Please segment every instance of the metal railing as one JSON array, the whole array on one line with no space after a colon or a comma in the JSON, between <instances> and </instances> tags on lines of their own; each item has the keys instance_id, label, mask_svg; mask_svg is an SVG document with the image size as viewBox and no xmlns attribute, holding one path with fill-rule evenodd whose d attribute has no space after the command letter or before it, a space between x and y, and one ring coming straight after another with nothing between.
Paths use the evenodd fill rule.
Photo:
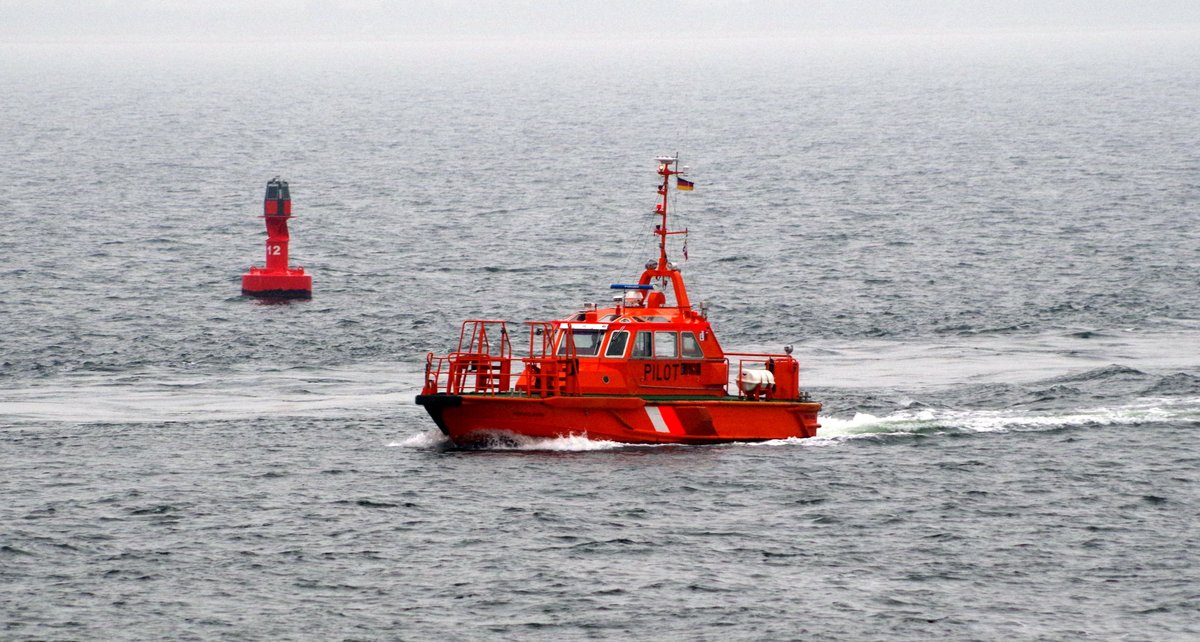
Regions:
<instances>
[{"instance_id":1,"label":"metal railing","mask_svg":"<svg viewBox=\"0 0 1200 642\"><path fill-rule=\"evenodd\" d=\"M554 326L553 322L525 322L529 327L529 357L514 359L505 321L495 320L467 320L460 331L459 349L446 355L427 354L425 380L422 394L489 394L516 393L540 397L581 394L578 372L580 363L569 324ZM808 396L800 391L799 363L789 354L726 352L724 356L727 395L748 400L806 400ZM522 369L514 372L514 363L519 361ZM564 346L559 355L556 350L556 344Z\"/></svg>"}]
</instances>

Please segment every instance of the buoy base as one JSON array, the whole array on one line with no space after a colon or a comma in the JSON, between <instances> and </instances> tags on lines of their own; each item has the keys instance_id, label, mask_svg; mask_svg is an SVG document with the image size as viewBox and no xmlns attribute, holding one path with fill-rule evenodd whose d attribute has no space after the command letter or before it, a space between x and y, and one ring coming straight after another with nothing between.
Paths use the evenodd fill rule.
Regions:
<instances>
[{"instance_id":1,"label":"buoy base","mask_svg":"<svg viewBox=\"0 0 1200 642\"><path fill-rule=\"evenodd\" d=\"M290 269L286 271L269 271L254 267L242 276L242 295L267 298L311 299L312 277L304 273L303 269Z\"/></svg>"}]
</instances>

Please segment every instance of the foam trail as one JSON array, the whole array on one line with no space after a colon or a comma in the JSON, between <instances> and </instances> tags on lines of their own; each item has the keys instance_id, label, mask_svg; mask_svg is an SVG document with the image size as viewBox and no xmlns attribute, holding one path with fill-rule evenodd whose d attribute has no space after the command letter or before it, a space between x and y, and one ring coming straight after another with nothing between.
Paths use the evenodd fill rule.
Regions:
<instances>
[{"instance_id":1,"label":"foam trail","mask_svg":"<svg viewBox=\"0 0 1200 642\"><path fill-rule=\"evenodd\" d=\"M325 418L367 416L383 411L417 412L410 400L419 388L421 374L390 364L356 364L344 367L279 369L262 372L243 367L204 373L178 373L152 369L115 376L104 374L85 374L62 376L50 381L20 388L0 389L0 424L61 422L82 424L103 423L153 423L248 420L264 416Z\"/></svg>"},{"instance_id":2,"label":"foam trail","mask_svg":"<svg viewBox=\"0 0 1200 642\"><path fill-rule=\"evenodd\" d=\"M1200 399L1160 399L1141 399L1133 403L1120 406L1108 406L1053 413L1036 413L1018 409L969 411L925 409L917 411L901 411L882 417L857 412L852 418L821 417L822 427L816 437L835 439L881 434L904 434L950 432L998 432L1028 430L1050 430L1067 427L1087 425L1128 425L1147 422L1174 423L1190 423L1200 420Z\"/></svg>"}]
</instances>

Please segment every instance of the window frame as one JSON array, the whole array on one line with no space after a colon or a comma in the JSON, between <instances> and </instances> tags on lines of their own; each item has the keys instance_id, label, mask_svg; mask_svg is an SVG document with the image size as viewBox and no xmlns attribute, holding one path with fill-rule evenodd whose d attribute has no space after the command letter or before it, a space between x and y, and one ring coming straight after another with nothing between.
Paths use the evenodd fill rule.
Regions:
<instances>
[{"instance_id":1,"label":"window frame","mask_svg":"<svg viewBox=\"0 0 1200 642\"><path fill-rule=\"evenodd\" d=\"M697 335L692 331L681 331L679 334L679 350L680 358L685 359L704 359L704 354L703 350ZM688 350L685 348L686 338L690 338L694 350L694 354L688 354Z\"/></svg>"},{"instance_id":2,"label":"window frame","mask_svg":"<svg viewBox=\"0 0 1200 642\"><path fill-rule=\"evenodd\" d=\"M640 329L636 331L630 352L630 359L653 359L653 336L652 331ZM638 354L639 344L639 340L644 336L648 337L646 348L649 351L645 354Z\"/></svg>"},{"instance_id":3,"label":"window frame","mask_svg":"<svg viewBox=\"0 0 1200 642\"><path fill-rule=\"evenodd\" d=\"M630 346L630 330L622 328L610 331L604 346L603 356L606 358L619 359L623 359L628 351ZM621 347L620 354L611 354L613 343L618 335L624 335L624 342Z\"/></svg>"},{"instance_id":4,"label":"window frame","mask_svg":"<svg viewBox=\"0 0 1200 642\"><path fill-rule=\"evenodd\" d=\"M680 358L680 346L679 333L674 330L655 330L652 343L653 355L654 359L674 360ZM671 354L667 355L660 355L659 351L660 345L660 337L670 339Z\"/></svg>"},{"instance_id":5,"label":"window frame","mask_svg":"<svg viewBox=\"0 0 1200 642\"><path fill-rule=\"evenodd\" d=\"M599 356L604 342L603 330L592 328L562 328L558 340L558 346L555 351L555 355L561 357L567 356L567 341L570 340L573 347L574 356L578 358L594 358ZM582 334L588 334L599 335L594 350L586 353L580 351L580 347L575 340L576 336Z\"/></svg>"}]
</instances>

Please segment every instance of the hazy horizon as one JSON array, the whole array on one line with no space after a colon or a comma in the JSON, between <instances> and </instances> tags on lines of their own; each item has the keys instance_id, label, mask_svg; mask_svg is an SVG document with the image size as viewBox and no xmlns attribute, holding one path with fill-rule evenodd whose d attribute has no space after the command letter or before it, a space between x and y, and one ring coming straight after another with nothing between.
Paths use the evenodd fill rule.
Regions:
<instances>
[{"instance_id":1,"label":"hazy horizon","mask_svg":"<svg viewBox=\"0 0 1200 642\"><path fill-rule=\"evenodd\" d=\"M586 0L548 5L527 0L386 2L379 0L265 0L252 4L226 0L136 1L0 0L0 43L111 42L268 42L302 38L320 41L371 41L463 39L508 40L647 38L739 38L881 34L929 34L938 35L1057 32L1200 31L1200 3L1177 0L1153 0L1133 5L1117 0L1042 2L1035 0L982 1L924 0L900 4L868 0L848 0L844 2L759 0L736 4L714 0L681 0L670 5L631 0Z\"/></svg>"}]
</instances>

